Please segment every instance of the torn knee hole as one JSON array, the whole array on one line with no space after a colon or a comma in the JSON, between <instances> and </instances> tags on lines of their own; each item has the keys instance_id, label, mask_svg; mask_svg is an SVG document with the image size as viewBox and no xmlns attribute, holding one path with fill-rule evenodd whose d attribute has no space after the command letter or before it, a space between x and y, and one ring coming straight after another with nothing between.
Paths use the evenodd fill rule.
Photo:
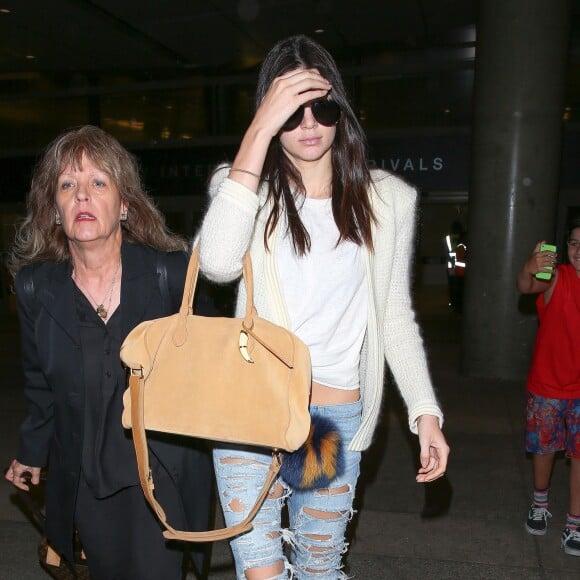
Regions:
<instances>
[{"instance_id":1,"label":"torn knee hole","mask_svg":"<svg viewBox=\"0 0 580 580\"><path fill-rule=\"evenodd\" d=\"M309 515L316 518L321 519L337 519L345 515L347 512L327 512L313 509L308 507L304 507L304 512Z\"/></svg>"},{"instance_id":2,"label":"torn knee hole","mask_svg":"<svg viewBox=\"0 0 580 580\"><path fill-rule=\"evenodd\" d=\"M327 541L331 539L332 535L309 534L305 534L304 537L311 540L318 541ZM327 551L329 548L316 546L312 546L308 549L313 552L320 552Z\"/></svg>"},{"instance_id":3,"label":"torn knee hole","mask_svg":"<svg viewBox=\"0 0 580 580\"><path fill-rule=\"evenodd\" d=\"M317 490L318 493L324 495L338 495L349 492L350 488L348 484L343 485L337 488L326 488Z\"/></svg>"},{"instance_id":4,"label":"torn knee hole","mask_svg":"<svg viewBox=\"0 0 580 580\"><path fill-rule=\"evenodd\" d=\"M239 499L237 498L233 498L228 505L232 512L240 512L244 511L244 506L243 502Z\"/></svg>"},{"instance_id":5,"label":"torn knee hole","mask_svg":"<svg viewBox=\"0 0 580 580\"><path fill-rule=\"evenodd\" d=\"M273 574L280 575L284 570L284 563L280 561L272 565L263 567L256 567L246 568L244 576L246 579L250 577L253 579L271 579Z\"/></svg>"},{"instance_id":6,"label":"torn knee hole","mask_svg":"<svg viewBox=\"0 0 580 580\"><path fill-rule=\"evenodd\" d=\"M271 499L278 499L282 497L284 493L284 489L282 485L278 482L274 485L274 486L272 490L270 492L268 496Z\"/></svg>"},{"instance_id":7,"label":"torn knee hole","mask_svg":"<svg viewBox=\"0 0 580 580\"><path fill-rule=\"evenodd\" d=\"M264 463L256 461L252 459L241 458L231 457L224 457L219 459L220 464L239 464L237 465L247 464L264 465Z\"/></svg>"}]
</instances>

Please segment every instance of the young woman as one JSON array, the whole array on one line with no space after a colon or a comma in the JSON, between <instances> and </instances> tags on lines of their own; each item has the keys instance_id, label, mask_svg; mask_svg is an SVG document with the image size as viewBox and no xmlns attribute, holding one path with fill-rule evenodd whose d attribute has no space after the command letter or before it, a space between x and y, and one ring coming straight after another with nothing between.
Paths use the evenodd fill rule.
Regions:
<instances>
[{"instance_id":1,"label":"young woman","mask_svg":"<svg viewBox=\"0 0 580 580\"><path fill-rule=\"evenodd\" d=\"M337 66L325 49L305 36L295 36L277 43L266 56L258 80L255 116L245 134L232 166L218 168L210 185L211 203L200 232L200 262L202 271L212 280L223 282L240 277L244 253L249 249L253 263L255 304L260 315L292 330L309 346L312 362L311 411L328 417L338 426L346 449L344 472L326 488L303 491L292 488L280 477L256 518L253 531L231 541L239 579L315 578L319 580L343 578L342 555L346 552L345 529L353 513L352 507L362 451L369 446L380 415L385 357L408 408L410 429L420 437L421 463L416 480L422 482L432 481L445 473L449 449L441 431L442 415L429 378L425 354L410 299L410 269L415 219L416 191L393 174L368 170L365 135L347 99ZM254 504L271 457L255 449L217 448L214 457L220 498L228 526L241 521ZM282 530L280 512L287 501L291 528ZM240 287L236 312L242 312L245 302L245 289ZM288 560L283 549L283 540L291 546Z\"/></svg>"}]
</instances>

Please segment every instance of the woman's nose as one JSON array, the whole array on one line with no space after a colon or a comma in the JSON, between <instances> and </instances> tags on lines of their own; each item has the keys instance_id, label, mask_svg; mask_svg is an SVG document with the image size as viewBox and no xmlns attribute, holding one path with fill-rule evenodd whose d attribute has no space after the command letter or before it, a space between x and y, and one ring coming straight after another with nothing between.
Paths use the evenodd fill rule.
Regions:
<instances>
[{"instance_id":1,"label":"woman's nose","mask_svg":"<svg viewBox=\"0 0 580 580\"><path fill-rule=\"evenodd\" d=\"M313 114L310 106L306 106L304 109L304 113L303 118L301 123L301 127L305 129L309 129L314 128L317 124L316 119Z\"/></svg>"},{"instance_id":2,"label":"woman's nose","mask_svg":"<svg viewBox=\"0 0 580 580\"><path fill-rule=\"evenodd\" d=\"M88 199L89 195L87 186L83 182L79 182L77 185L76 192L76 197L79 201L83 201L87 199Z\"/></svg>"}]
</instances>

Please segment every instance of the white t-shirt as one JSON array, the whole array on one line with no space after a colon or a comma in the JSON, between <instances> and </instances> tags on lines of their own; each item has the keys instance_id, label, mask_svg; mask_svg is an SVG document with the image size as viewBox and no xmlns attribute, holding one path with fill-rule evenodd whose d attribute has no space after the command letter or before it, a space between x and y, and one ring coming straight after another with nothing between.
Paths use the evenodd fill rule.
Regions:
<instances>
[{"instance_id":1,"label":"white t-shirt","mask_svg":"<svg viewBox=\"0 0 580 580\"><path fill-rule=\"evenodd\" d=\"M295 253L289 232L282 238L278 252L279 274L293 332L303 340L309 348L312 362L312 377L314 381L330 387L347 390L359 388L359 371L360 353L367 325L368 294L362 248L351 241L343 241L337 246L339 233L332 214L331 199L298 198L297 203L301 219L311 238L311 250L302 258Z\"/></svg>"}]
</instances>

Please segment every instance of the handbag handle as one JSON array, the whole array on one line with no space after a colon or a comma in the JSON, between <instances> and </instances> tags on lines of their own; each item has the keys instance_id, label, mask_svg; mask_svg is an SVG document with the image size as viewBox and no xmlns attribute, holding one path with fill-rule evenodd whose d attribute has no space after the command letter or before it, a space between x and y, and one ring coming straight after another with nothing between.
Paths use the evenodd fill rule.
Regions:
<instances>
[{"instance_id":1,"label":"handbag handle","mask_svg":"<svg viewBox=\"0 0 580 580\"><path fill-rule=\"evenodd\" d=\"M193 249L190 258L187 270L182 301L179 312L179 321L173 337L176 345L180 346L185 343L187 337L186 324L187 316L193 314L193 303L199 272L199 243ZM242 325L245 331L250 331L253 329L254 325L253 317L256 312L253 299L253 274L251 261L249 252L246 252L243 259L243 266L242 273L247 295L245 316Z\"/></svg>"},{"instance_id":2,"label":"handbag handle","mask_svg":"<svg viewBox=\"0 0 580 580\"><path fill-rule=\"evenodd\" d=\"M129 385L131 397L131 408L133 439L135 448L140 482L145 497L166 530L163 534L165 538L175 540L182 540L194 542L202 542L224 540L251 530L253 526L252 521L258 511L265 500L281 466L281 453L273 451L272 459L264 485L254 505L244 520L233 526L216 530L201 532L182 531L174 529L167 521L166 514L153 494L154 486L153 476L149 464L149 458L144 421L144 383L142 371L131 369L129 380Z\"/></svg>"},{"instance_id":3,"label":"handbag handle","mask_svg":"<svg viewBox=\"0 0 580 580\"><path fill-rule=\"evenodd\" d=\"M173 336L175 346L183 346L187 339L187 316L193 314L193 301L199 273L199 243L192 250L186 276L182 301L179 312L178 321ZM289 368L294 368L294 362L275 349L254 332L254 315L258 313L254 305L253 292L253 275L252 264L249 251L243 257L243 268L242 272L247 296L245 314L241 324L241 330L251 336L264 347L268 350Z\"/></svg>"}]
</instances>

